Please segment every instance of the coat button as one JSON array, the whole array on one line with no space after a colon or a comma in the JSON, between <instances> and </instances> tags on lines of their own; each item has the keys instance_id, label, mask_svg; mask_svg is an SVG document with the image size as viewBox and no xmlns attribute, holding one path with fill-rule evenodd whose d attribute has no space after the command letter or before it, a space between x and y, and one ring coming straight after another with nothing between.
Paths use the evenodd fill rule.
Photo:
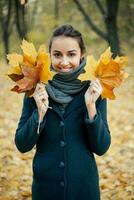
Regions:
<instances>
[{"instance_id":1,"label":"coat button","mask_svg":"<svg viewBox=\"0 0 134 200\"><path fill-rule=\"evenodd\" d=\"M60 127L63 127L64 126L64 122L62 121L60 121Z\"/></svg>"},{"instance_id":2,"label":"coat button","mask_svg":"<svg viewBox=\"0 0 134 200\"><path fill-rule=\"evenodd\" d=\"M65 146L65 143L62 139L60 142L60 146L63 147Z\"/></svg>"},{"instance_id":3,"label":"coat button","mask_svg":"<svg viewBox=\"0 0 134 200\"><path fill-rule=\"evenodd\" d=\"M63 187L64 187L64 182L62 181L60 181L60 186Z\"/></svg>"},{"instance_id":4,"label":"coat button","mask_svg":"<svg viewBox=\"0 0 134 200\"><path fill-rule=\"evenodd\" d=\"M65 165L63 161L61 161L59 167L63 168Z\"/></svg>"}]
</instances>

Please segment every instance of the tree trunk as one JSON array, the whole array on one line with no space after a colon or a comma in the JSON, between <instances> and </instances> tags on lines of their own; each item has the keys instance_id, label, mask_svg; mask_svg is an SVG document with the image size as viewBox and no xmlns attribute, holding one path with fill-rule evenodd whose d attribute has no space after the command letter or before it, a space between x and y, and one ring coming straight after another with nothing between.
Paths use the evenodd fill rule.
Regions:
<instances>
[{"instance_id":1,"label":"tree trunk","mask_svg":"<svg viewBox=\"0 0 134 200\"><path fill-rule=\"evenodd\" d=\"M99 29L92 20L89 14L87 14L84 8L80 2L79 0L74 0L74 2L78 8L81 13L82 13L84 17L86 22L87 22L88 26L90 26L93 31L105 40L106 40L111 47L112 53L113 51L113 56L115 56L118 54L120 54L120 49L118 33L117 22L117 17L119 2L119 0L106 0L106 9L104 9L100 0L94 0L97 6L103 17L107 32L106 33ZM89 4L91 2L88 0Z\"/></svg>"},{"instance_id":2,"label":"tree trunk","mask_svg":"<svg viewBox=\"0 0 134 200\"><path fill-rule=\"evenodd\" d=\"M59 0L55 0L54 5L54 12L56 21L55 25L55 29L58 25L59 15Z\"/></svg>"},{"instance_id":3,"label":"tree trunk","mask_svg":"<svg viewBox=\"0 0 134 200\"><path fill-rule=\"evenodd\" d=\"M83 14L84 18L88 25L89 27L90 25L91 29L101 37L107 41L108 41L108 37L107 33L106 33L102 31L95 25L90 16L91 15L88 15L82 5L79 0L74 0L75 3L80 12Z\"/></svg>"},{"instance_id":4,"label":"tree trunk","mask_svg":"<svg viewBox=\"0 0 134 200\"><path fill-rule=\"evenodd\" d=\"M108 13L106 18L105 21L106 26L108 35L109 36L108 39L109 44L111 47L111 49L114 54L113 56L117 56L115 55L120 54L119 38L118 35L117 18L117 14L118 10L119 0L107 0L107 9Z\"/></svg>"},{"instance_id":5,"label":"tree trunk","mask_svg":"<svg viewBox=\"0 0 134 200\"><path fill-rule=\"evenodd\" d=\"M9 52L9 36L6 30L5 32L4 30L3 39L5 51L5 59L6 57L6 56Z\"/></svg>"},{"instance_id":6,"label":"tree trunk","mask_svg":"<svg viewBox=\"0 0 134 200\"><path fill-rule=\"evenodd\" d=\"M11 18L12 2L11 0L8 0L7 10L7 14L4 16L3 12L1 18L1 20L3 33L2 34L4 46L5 52L5 58L6 56L9 52L9 39L11 32L11 25L10 27ZM7 62L7 59L6 60Z\"/></svg>"},{"instance_id":7,"label":"tree trunk","mask_svg":"<svg viewBox=\"0 0 134 200\"><path fill-rule=\"evenodd\" d=\"M25 20L25 8L24 6L26 5L21 5L19 1L17 0L15 0L15 4L16 16L15 15L16 19L16 27L19 35L21 39L25 38L26 40L26 36L27 30Z\"/></svg>"}]
</instances>

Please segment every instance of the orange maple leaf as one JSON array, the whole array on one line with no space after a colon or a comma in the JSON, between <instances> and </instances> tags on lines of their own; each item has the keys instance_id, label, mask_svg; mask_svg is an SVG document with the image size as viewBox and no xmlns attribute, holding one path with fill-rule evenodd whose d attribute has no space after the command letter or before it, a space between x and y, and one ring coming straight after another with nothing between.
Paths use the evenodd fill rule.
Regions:
<instances>
[{"instance_id":1,"label":"orange maple leaf","mask_svg":"<svg viewBox=\"0 0 134 200\"><path fill-rule=\"evenodd\" d=\"M18 93L28 91L35 87L37 82L39 81L39 70L41 69L37 68L31 68L23 65L22 68L22 72L24 76L23 78L17 81L16 82L17 86L19 87L17 92L20 92Z\"/></svg>"},{"instance_id":2,"label":"orange maple leaf","mask_svg":"<svg viewBox=\"0 0 134 200\"><path fill-rule=\"evenodd\" d=\"M103 91L101 95L103 99L104 98L115 99L116 97L114 93L114 88L119 87L123 80L129 76L129 74L125 72L123 67L127 64L128 60L128 58L124 56L120 57L118 56L114 59L112 58L112 54L110 48L110 46L100 57L100 58L97 62L92 55L87 57L87 62L85 68L85 73L80 75L78 78L79 79L83 81L86 80L92 80L98 78L103 88Z\"/></svg>"},{"instance_id":3,"label":"orange maple leaf","mask_svg":"<svg viewBox=\"0 0 134 200\"><path fill-rule=\"evenodd\" d=\"M45 52L45 48L44 45L40 45L38 52L36 50L33 44L34 43L30 43L25 40L23 40L21 47L21 48L23 51L23 55L15 54L17 53L9 54L8 53L7 57L11 66L7 74L16 84L11 90L17 92L17 93L26 92L26 94L32 96L33 93L37 82L42 82L46 84L47 84L48 80L51 80L55 74L57 72L50 71L50 58L49 54Z\"/></svg>"}]
</instances>

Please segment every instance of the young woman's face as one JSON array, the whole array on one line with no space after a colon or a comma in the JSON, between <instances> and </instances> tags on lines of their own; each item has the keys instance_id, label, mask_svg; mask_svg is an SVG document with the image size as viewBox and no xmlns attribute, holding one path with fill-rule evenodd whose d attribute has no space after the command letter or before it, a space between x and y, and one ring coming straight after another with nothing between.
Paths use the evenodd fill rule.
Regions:
<instances>
[{"instance_id":1,"label":"young woman's face","mask_svg":"<svg viewBox=\"0 0 134 200\"><path fill-rule=\"evenodd\" d=\"M53 39L51 49L51 53L50 51L52 65L56 71L61 72L69 72L78 67L80 63L80 58L82 57L81 52L81 50L79 46L78 41L74 38L62 36L58 36Z\"/></svg>"}]
</instances>

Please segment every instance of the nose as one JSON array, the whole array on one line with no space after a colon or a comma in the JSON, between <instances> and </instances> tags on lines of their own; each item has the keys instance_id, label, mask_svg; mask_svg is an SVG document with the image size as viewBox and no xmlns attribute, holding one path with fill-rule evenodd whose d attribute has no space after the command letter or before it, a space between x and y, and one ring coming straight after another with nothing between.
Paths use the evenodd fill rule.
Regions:
<instances>
[{"instance_id":1,"label":"nose","mask_svg":"<svg viewBox=\"0 0 134 200\"><path fill-rule=\"evenodd\" d=\"M61 64L61 66L65 67L69 65L69 60L65 57L63 57L63 58L60 64Z\"/></svg>"}]
</instances>

